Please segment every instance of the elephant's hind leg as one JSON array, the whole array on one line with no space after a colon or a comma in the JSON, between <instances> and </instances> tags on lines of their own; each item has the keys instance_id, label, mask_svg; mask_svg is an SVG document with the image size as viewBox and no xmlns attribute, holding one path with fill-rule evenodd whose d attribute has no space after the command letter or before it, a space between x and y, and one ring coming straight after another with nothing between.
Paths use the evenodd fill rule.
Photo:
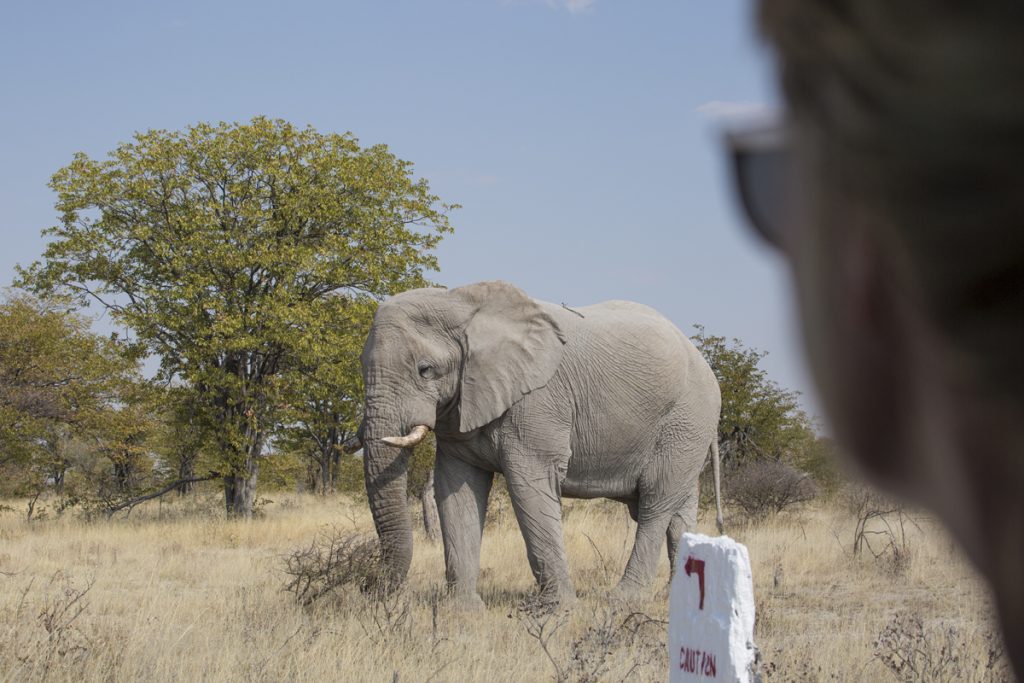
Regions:
<instances>
[{"instance_id":1,"label":"elephant's hind leg","mask_svg":"<svg viewBox=\"0 0 1024 683\"><path fill-rule=\"evenodd\" d=\"M641 475L638 488L639 517L634 548L616 592L625 596L639 595L650 587L654 580L663 542L668 539L670 560L678 550L679 537L685 528L692 528L696 513L696 481L707 452L706 439L696 437L684 414L672 414L662 427L647 464Z\"/></svg>"},{"instance_id":2,"label":"elephant's hind leg","mask_svg":"<svg viewBox=\"0 0 1024 683\"><path fill-rule=\"evenodd\" d=\"M681 511L677 511L672 517L668 527L667 536L667 544L670 569L670 581L676 570L678 553L681 542L681 537L684 532L695 530L698 504L698 493L693 492Z\"/></svg>"},{"instance_id":3,"label":"elephant's hind leg","mask_svg":"<svg viewBox=\"0 0 1024 683\"><path fill-rule=\"evenodd\" d=\"M647 510L641 505L633 549L629 559L623 576L615 590L618 597L631 598L640 597L649 587L653 581L657 570L657 559L671 519L671 511Z\"/></svg>"},{"instance_id":4,"label":"elephant's hind leg","mask_svg":"<svg viewBox=\"0 0 1024 683\"><path fill-rule=\"evenodd\" d=\"M668 556L670 568L670 577L675 575L676 567L677 557L682 535L687 529L685 522L681 514L677 513L672 518L669 525L667 533L667 542Z\"/></svg>"}]
</instances>

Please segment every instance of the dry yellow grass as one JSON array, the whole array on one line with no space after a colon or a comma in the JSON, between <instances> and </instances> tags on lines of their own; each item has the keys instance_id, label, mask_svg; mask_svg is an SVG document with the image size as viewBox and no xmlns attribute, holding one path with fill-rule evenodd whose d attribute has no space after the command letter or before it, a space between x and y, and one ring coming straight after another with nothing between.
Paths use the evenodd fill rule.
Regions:
<instances>
[{"instance_id":1,"label":"dry yellow grass","mask_svg":"<svg viewBox=\"0 0 1024 683\"><path fill-rule=\"evenodd\" d=\"M437 599L443 583L442 549L418 535L407 594L410 606L405 623L356 590L312 609L302 609L284 589L283 557L328 525L372 534L372 523L364 504L343 498L279 497L252 523L222 521L213 496L200 503L149 504L125 520L89 524L66 516L29 524L12 511L0 517L0 680L209 681L349 680L358 681L552 681L556 669L514 607L534 590L522 542L510 512L499 506L485 534L480 589L488 608L484 613L459 614ZM873 654L875 639L896 612L915 613L935 627L956 627L967 644L968 676L981 681L993 675L983 668L991 612L985 590L942 532L926 521L910 532L911 561L895 574L884 562L850 556L854 520L836 505L780 516L765 524L731 528L731 534L750 548L759 611L757 637L771 680L886 680L890 675ZM599 642L601 625L619 625L625 615L609 613L606 598L626 560L632 527L622 506L601 502L567 504L566 535L574 580L582 600L563 623L553 616L544 628L561 625L548 642L551 658L565 671L601 664L587 648L610 650L598 679L653 680L665 680L664 626L648 624L630 644L623 637L608 646ZM635 608L658 620L667 618L665 589ZM88 593L61 615L60 610L88 585ZM663 560L659 585L668 581L667 561Z\"/></svg>"}]
</instances>

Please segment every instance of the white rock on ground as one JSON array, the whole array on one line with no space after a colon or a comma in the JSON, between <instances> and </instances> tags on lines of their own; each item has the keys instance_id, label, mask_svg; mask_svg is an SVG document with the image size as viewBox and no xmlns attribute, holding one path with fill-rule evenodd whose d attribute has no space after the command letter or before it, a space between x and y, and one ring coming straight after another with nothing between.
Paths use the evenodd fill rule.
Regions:
<instances>
[{"instance_id":1,"label":"white rock on ground","mask_svg":"<svg viewBox=\"0 0 1024 683\"><path fill-rule=\"evenodd\" d=\"M670 683L689 681L750 681L756 650L753 640L753 632L755 612L751 569L747 547L725 536L717 537L686 533L682 537L670 594L670 617L668 633Z\"/></svg>"}]
</instances>

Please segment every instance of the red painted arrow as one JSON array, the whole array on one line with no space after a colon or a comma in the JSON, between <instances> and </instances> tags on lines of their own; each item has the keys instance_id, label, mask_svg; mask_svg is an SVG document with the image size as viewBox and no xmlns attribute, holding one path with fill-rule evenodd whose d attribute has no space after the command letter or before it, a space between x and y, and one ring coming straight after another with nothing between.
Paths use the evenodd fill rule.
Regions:
<instances>
[{"instance_id":1,"label":"red painted arrow","mask_svg":"<svg viewBox=\"0 0 1024 683\"><path fill-rule=\"evenodd\" d=\"M705 561L688 556L684 569L688 577L692 573L696 573L698 577L700 600L698 609L703 610L705 589L704 577Z\"/></svg>"}]
</instances>

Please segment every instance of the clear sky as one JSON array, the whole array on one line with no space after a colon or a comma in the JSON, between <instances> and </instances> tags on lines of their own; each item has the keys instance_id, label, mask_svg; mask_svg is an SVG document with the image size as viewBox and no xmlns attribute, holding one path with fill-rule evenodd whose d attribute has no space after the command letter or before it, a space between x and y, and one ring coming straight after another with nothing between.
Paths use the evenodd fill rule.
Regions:
<instances>
[{"instance_id":1,"label":"clear sky","mask_svg":"<svg viewBox=\"0 0 1024 683\"><path fill-rule=\"evenodd\" d=\"M784 264L745 232L728 185L719 136L724 114L762 110L777 101L768 56L754 35L750 0L353 0L277 2L250 0L7 2L0 13L0 285L12 280L15 264L36 260L44 247L39 232L56 221L48 178L79 150L100 158L135 131L153 128L178 129L199 121L244 121L256 115L279 117L324 131L352 131L363 144L385 143L400 157L411 161L444 200L465 206L453 216L454 233L438 251L442 270L434 280L452 286L487 279L506 279L538 298L577 306L613 298L641 301L660 310L689 334L694 323L769 352L764 365L780 385L804 391L807 407L817 412L801 359Z\"/></svg>"}]
</instances>

